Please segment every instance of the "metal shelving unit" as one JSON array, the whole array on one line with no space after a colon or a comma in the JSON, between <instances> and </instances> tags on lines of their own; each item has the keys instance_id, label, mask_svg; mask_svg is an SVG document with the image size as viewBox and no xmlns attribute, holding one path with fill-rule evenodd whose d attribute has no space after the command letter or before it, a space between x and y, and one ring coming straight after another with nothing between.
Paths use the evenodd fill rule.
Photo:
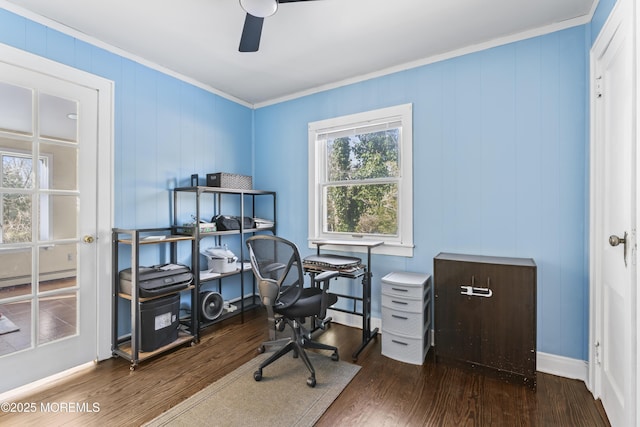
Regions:
<instances>
[{"instance_id":1,"label":"metal shelving unit","mask_svg":"<svg viewBox=\"0 0 640 427\"><path fill-rule=\"evenodd\" d=\"M193 258L196 292L196 303L191 307L195 309L199 328L205 328L225 319L239 314L244 322L244 311L258 305L254 279L251 276L252 289L251 296L247 297L245 293L245 273L251 270L246 265L244 241L246 236L261 232L267 232L276 233L276 193L271 191L236 189L202 186L195 186L191 187L181 187L173 189L173 232L188 234L194 238ZM192 194L194 198L192 206L195 218L201 219L202 203L213 203L212 210L215 215L222 214L228 215L232 214L223 210L223 196L238 198L236 202L239 207L239 217L244 218L245 216L256 217L256 201L260 198L271 198L273 227L245 228L242 220L240 226L238 230L202 232L197 224L192 227L179 224L178 217L180 208L178 198L182 193ZM239 252L240 268L234 272L223 273L213 278L204 279L200 278L200 241L206 237L214 237L218 244L222 244L223 238L236 237L240 239ZM216 281L218 292L222 293L223 280L231 276L239 276L240 284L240 306L237 312L227 313L212 321L203 322L200 318L200 294L202 285ZM203 196L211 200L203 200ZM248 203L250 208L246 209Z\"/></svg>"},{"instance_id":2,"label":"metal shelving unit","mask_svg":"<svg viewBox=\"0 0 640 427\"><path fill-rule=\"evenodd\" d=\"M140 362L186 343L194 343L198 341L199 328L197 326L197 318L193 310L189 318L180 318L180 323L186 326L189 330L184 329L178 332L178 340L149 352L140 351L141 329L141 303L177 293L176 291L170 292L150 298L143 298L139 296L139 282L138 275L139 269L140 247L147 245L170 245L170 252L171 262L175 263L177 256L177 245L181 242L191 242L191 251L195 250L195 238L191 236L172 234L172 228L128 229L115 228L112 231L112 242L113 260L112 283L113 310L112 317L113 321L112 336L112 353L117 356L123 357L131 362L130 370L134 370ZM131 274L132 290L131 295L119 291L119 252L121 244L131 246ZM118 307L120 299L129 300L131 305L131 334L123 337L118 337ZM191 292L192 302L196 296L196 287L194 283L187 289L178 292ZM145 240L144 237L161 235L162 239Z\"/></svg>"}]
</instances>

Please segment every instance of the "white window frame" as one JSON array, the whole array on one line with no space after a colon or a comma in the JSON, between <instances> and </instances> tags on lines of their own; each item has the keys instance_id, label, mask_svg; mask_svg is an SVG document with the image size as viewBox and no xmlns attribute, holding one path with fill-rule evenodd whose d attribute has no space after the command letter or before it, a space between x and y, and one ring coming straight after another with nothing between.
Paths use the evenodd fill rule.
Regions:
<instances>
[{"instance_id":1,"label":"white window frame","mask_svg":"<svg viewBox=\"0 0 640 427\"><path fill-rule=\"evenodd\" d=\"M400 121L402 128L399 149L400 176L398 186L398 207L399 211L398 222L398 236L341 235L339 240L360 240L364 237L384 241L384 245L377 247L375 252L379 254L409 257L413 257L413 165L412 104L405 104L396 106L308 123L308 172L308 197L309 207L308 228L309 248L316 248L312 241L323 239L336 239L337 236L324 233L322 223L324 211L322 191L326 170L326 151L323 144L318 142L318 135L336 131L387 122ZM358 252L363 252L367 250L358 246L331 246L327 245L322 248L339 251Z\"/></svg>"}]
</instances>

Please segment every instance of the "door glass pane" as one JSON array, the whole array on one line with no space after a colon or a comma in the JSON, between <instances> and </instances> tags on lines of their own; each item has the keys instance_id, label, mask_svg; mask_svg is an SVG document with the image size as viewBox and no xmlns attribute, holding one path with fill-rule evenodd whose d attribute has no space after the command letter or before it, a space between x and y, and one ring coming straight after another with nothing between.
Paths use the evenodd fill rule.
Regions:
<instances>
[{"instance_id":1,"label":"door glass pane","mask_svg":"<svg viewBox=\"0 0 640 427\"><path fill-rule=\"evenodd\" d=\"M76 286L76 243L64 244L47 245L40 248L39 257L39 292L44 292Z\"/></svg>"},{"instance_id":2,"label":"door glass pane","mask_svg":"<svg viewBox=\"0 0 640 427\"><path fill-rule=\"evenodd\" d=\"M32 109L32 90L5 83L0 81L0 130L8 131L23 134L32 135Z\"/></svg>"},{"instance_id":3,"label":"door glass pane","mask_svg":"<svg viewBox=\"0 0 640 427\"><path fill-rule=\"evenodd\" d=\"M3 244L31 242L32 238L32 230L31 211L32 199L30 194L24 193L3 193L1 201L2 209L2 227L0 230L0 240Z\"/></svg>"},{"instance_id":4,"label":"door glass pane","mask_svg":"<svg viewBox=\"0 0 640 427\"><path fill-rule=\"evenodd\" d=\"M42 195L40 199L49 199L41 204L41 217L40 240L55 240L59 239L76 238L77 232L78 197L67 195ZM49 211L47 216L44 212L44 208L48 206Z\"/></svg>"},{"instance_id":5,"label":"door glass pane","mask_svg":"<svg viewBox=\"0 0 640 427\"><path fill-rule=\"evenodd\" d=\"M0 318L0 325L6 333L0 334L0 356L1 356L32 347L31 338L31 310L32 305L30 300L0 304L0 312L2 315Z\"/></svg>"},{"instance_id":6,"label":"door glass pane","mask_svg":"<svg viewBox=\"0 0 640 427\"><path fill-rule=\"evenodd\" d=\"M15 188L26 189L33 188L34 184L33 158L30 152L21 151L17 151L10 148L1 147L0 150L2 163L0 167L0 174L2 177L2 187L7 188Z\"/></svg>"},{"instance_id":7,"label":"door glass pane","mask_svg":"<svg viewBox=\"0 0 640 427\"><path fill-rule=\"evenodd\" d=\"M71 293L60 294L39 298L39 314L38 312L39 325L38 344L43 344L78 334L77 333L77 311L76 307L77 295L75 291Z\"/></svg>"},{"instance_id":8,"label":"door glass pane","mask_svg":"<svg viewBox=\"0 0 640 427\"><path fill-rule=\"evenodd\" d=\"M58 190L78 190L77 171L78 167L78 149L76 144L58 144L40 143L40 154L41 158L40 163L41 167L40 188L46 188Z\"/></svg>"},{"instance_id":9,"label":"door glass pane","mask_svg":"<svg viewBox=\"0 0 640 427\"><path fill-rule=\"evenodd\" d=\"M32 255L30 247L22 249L12 249L0 250L0 264L3 268L0 268L0 300L18 296L31 294L32 290Z\"/></svg>"},{"instance_id":10,"label":"door glass pane","mask_svg":"<svg viewBox=\"0 0 640 427\"><path fill-rule=\"evenodd\" d=\"M77 141L77 125L78 109L77 102L51 95L45 94L40 94L39 99L39 128L40 136L42 137L67 141Z\"/></svg>"}]
</instances>

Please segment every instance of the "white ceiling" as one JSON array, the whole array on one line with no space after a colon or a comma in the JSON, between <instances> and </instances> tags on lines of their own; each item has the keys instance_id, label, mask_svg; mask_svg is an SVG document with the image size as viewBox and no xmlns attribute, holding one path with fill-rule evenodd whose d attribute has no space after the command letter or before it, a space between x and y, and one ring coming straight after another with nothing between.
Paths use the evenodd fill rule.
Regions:
<instances>
[{"instance_id":1,"label":"white ceiling","mask_svg":"<svg viewBox=\"0 0 640 427\"><path fill-rule=\"evenodd\" d=\"M155 64L183 78L250 105L264 105L277 100L358 79L428 62L452 52L462 52L588 22L599 0L320 0L281 4L276 14L265 19L259 52L239 53L238 46L246 15L236 0L1 0L0 5L33 19L40 15L72 29L68 32L76 37L98 40L107 45L115 47L115 51L148 64Z\"/></svg>"}]
</instances>

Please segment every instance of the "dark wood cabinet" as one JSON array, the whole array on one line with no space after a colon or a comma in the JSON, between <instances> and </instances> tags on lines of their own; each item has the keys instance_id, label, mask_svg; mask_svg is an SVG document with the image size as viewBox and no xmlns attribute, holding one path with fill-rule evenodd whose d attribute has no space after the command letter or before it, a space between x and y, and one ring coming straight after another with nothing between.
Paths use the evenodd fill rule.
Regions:
<instances>
[{"instance_id":1,"label":"dark wood cabinet","mask_svg":"<svg viewBox=\"0 0 640 427\"><path fill-rule=\"evenodd\" d=\"M495 257L441 253L434 258L435 320L435 351L437 360L462 363L487 372L496 374L505 379L520 381L535 389L536 381L536 294L537 272L536 264L532 259Z\"/></svg>"}]
</instances>

